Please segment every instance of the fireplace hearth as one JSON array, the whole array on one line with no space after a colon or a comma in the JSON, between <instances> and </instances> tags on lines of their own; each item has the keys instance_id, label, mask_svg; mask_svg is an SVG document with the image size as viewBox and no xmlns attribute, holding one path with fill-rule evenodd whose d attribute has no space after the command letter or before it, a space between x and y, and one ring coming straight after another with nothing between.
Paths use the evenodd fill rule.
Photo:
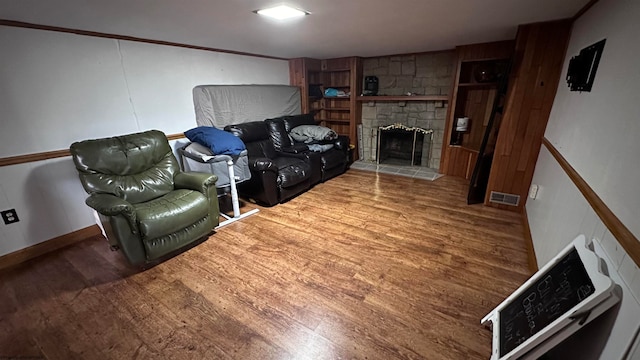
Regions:
<instances>
[{"instance_id":1,"label":"fireplace hearth","mask_svg":"<svg viewBox=\"0 0 640 360\"><path fill-rule=\"evenodd\" d=\"M417 127L410 127L400 124L391 124L393 125L381 126L378 129L377 158L377 164L407 165L405 166L428 166L429 161L433 130L425 129Z\"/></svg>"}]
</instances>

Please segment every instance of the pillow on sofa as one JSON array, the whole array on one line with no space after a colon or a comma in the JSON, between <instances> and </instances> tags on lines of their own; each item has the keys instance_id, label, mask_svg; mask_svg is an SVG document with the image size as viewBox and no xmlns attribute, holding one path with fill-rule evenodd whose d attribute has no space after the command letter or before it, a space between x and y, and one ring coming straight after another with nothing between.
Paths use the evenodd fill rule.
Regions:
<instances>
[{"instance_id":1,"label":"pillow on sofa","mask_svg":"<svg viewBox=\"0 0 640 360\"><path fill-rule=\"evenodd\" d=\"M219 155L223 154L228 155L239 155L246 147L242 140L230 133L213 127L205 126L201 126L189 130L184 133L187 138L191 141L200 144L209 148L214 155Z\"/></svg>"},{"instance_id":2,"label":"pillow on sofa","mask_svg":"<svg viewBox=\"0 0 640 360\"><path fill-rule=\"evenodd\" d=\"M314 125L301 125L292 129L290 133L291 136L295 141L307 143L315 143L335 140L339 136L331 129L326 127Z\"/></svg>"}]
</instances>

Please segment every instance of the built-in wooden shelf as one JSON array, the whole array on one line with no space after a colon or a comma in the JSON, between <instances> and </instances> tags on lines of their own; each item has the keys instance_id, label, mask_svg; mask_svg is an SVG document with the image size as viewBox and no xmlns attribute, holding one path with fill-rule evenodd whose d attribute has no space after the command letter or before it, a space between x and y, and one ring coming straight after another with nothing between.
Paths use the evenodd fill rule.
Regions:
<instances>
[{"instance_id":1,"label":"built-in wooden shelf","mask_svg":"<svg viewBox=\"0 0 640 360\"><path fill-rule=\"evenodd\" d=\"M345 135L349 137L351 142L357 146L357 129L361 121L362 103L356 103L356 95L362 93L362 59L358 57L345 57L328 59L297 58L289 60L290 80L290 85L300 87L301 97L301 112L306 113L312 113L316 122L320 122L325 126L330 128L340 135ZM346 96L325 96L325 92L330 87L338 90ZM352 160L357 160L359 151L355 149Z\"/></svg>"},{"instance_id":2,"label":"built-in wooden shelf","mask_svg":"<svg viewBox=\"0 0 640 360\"><path fill-rule=\"evenodd\" d=\"M465 145L455 145L453 144L448 146L452 148L458 148L467 151L472 152L477 154L480 151L477 149L475 149Z\"/></svg>"},{"instance_id":3,"label":"built-in wooden shelf","mask_svg":"<svg viewBox=\"0 0 640 360\"><path fill-rule=\"evenodd\" d=\"M343 123L347 124L351 122L350 121L349 119L326 119L322 118L324 119L316 119L316 121L332 123Z\"/></svg>"},{"instance_id":4,"label":"built-in wooden shelf","mask_svg":"<svg viewBox=\"0 0 640 360\"><path fill-rule=\"evenodd\" d=\"M425 95L423 96L359 96L355 99L358 101L367 101L365 102L374 101L448 101L448 95Z\"/></svg>"}]
</instances>

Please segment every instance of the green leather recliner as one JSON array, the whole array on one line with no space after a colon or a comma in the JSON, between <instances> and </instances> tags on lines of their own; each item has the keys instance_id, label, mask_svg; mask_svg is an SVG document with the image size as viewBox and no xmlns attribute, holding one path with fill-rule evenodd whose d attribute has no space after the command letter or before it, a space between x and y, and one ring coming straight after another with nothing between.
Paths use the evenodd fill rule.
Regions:
<instances>
[{"instance_id":1,"label":"green leather recliner","mask_svg":"<svg viewBox=\"0 0 640 360\"><path fill-rule=\"evenodd\" d=\"M218 177L210 174L182 172L164 133L155 130L108 138L76 142L71 145L70 150L83 187L90 196L86 200L86 204L98 212L112 247L121 249L131 264L141 266L154 262L169 254L210 234L219 221L219 210L215 183Z\"/></svg>"}]
</instances>

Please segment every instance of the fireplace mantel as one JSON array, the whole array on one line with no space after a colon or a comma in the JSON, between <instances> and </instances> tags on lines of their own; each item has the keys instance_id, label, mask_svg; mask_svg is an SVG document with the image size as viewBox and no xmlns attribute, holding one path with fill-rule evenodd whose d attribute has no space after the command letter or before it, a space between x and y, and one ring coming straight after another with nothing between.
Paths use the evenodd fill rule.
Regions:
<instances>
[{"instance_id":1,"label":"fireplace mantel","mask_svg":"<svg viewBox=\"0 0 640 360\"><path fill-rule=\"evenodd\" d=\"M402 95L398 96L357 96L356 100L365 102L386 101L448 101L449 96L445 95L433 95L413 96Z\"/></svg>"}]
</instances>

